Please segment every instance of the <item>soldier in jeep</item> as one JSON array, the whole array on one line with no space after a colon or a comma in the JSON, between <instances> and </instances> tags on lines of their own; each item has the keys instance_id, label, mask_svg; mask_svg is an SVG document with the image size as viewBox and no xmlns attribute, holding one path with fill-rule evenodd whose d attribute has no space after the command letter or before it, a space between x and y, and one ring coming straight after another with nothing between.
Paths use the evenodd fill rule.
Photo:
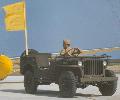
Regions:
<instances>
[{"instance_id":1,"label":"soldier in jeep","mask_svg":"<svg viewBox=\"0 0 120 100\"><path fill-rule=\"evenodd\" d=\"M63 56L72 56L79 55L81 52L82 51L78 48L71 48L70 45L70 40L63 40L63 49L60 51L60 55Z\"/></svg>"}]
</instances>

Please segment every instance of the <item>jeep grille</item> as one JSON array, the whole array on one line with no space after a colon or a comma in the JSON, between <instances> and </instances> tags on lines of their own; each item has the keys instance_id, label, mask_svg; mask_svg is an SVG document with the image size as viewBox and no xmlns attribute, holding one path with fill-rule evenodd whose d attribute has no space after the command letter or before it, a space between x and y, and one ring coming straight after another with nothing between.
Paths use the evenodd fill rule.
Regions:
<instances>
[{"instance_id":1,"label":"jeep grille","mask_svg":"<svg viewBox=\"0 0 120 100\"><path fill-rule=\"evenodd\" d=\"M99 76L103 76L104 72L103 60L97 59L91 59L84 61L84 75L89 76L89 75L92 76L90 75L94 76L98 75Z\"/></svg>"}]
</instances>

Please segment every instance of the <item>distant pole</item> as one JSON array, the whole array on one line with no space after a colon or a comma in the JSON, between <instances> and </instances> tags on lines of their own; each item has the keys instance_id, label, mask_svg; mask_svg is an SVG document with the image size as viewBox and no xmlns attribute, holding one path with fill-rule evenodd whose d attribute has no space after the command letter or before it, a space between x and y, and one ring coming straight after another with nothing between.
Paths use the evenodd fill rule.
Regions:
<instances>
[{"instance_id":1,"label":"distant pole","mask_svg":"<svg viewBox=\"0 0 120 100\"><path fill-rule=\"evenodd\" d=\"M24 2L24 16L25 20L24 18L25 24L25 43L26 55L28 55L28 35L27 28L27 24L26 11L26 4L25 0L21 0Z\"/></svg>"}]
</instances>

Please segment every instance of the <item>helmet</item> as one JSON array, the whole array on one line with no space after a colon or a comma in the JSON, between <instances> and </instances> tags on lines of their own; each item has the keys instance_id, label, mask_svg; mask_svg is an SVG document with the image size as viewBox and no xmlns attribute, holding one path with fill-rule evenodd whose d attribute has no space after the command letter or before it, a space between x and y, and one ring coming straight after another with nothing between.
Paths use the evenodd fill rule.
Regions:
<instances>
[{"instance_id":1,"label":"helmet","mask_svg":"<svg viewBox=\"0 0 120 100\"><path fill-rule=\"evenodd\" d=\"M63 40L63 43L69 45L70 45L70 40Z\"/></svg>"}]
</instances>

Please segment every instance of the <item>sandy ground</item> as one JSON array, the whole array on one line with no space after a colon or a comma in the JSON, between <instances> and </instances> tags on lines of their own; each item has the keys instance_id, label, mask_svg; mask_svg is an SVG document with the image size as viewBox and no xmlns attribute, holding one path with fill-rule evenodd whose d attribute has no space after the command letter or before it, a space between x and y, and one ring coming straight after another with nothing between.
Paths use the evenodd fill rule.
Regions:
<instances>
[{"instance_id":1,"label":"sandy ground","mask_svg":"<svg viewBox=\"0 0 120 100\"><path fill-rule=\"evenodd\" d=\"M114 65L112 66L108 66L107 69L114 71L116 73L120 73L120 65Z\"/></svg>"},{"instance_id":2,"label":"sandy ground","mask_svg":"<svg viewBox=\"0 0 120 100\"><path fill-rule=\"evenodd\" d=\"M6 79L5 80L0 82L0 100L120 100L120 74L117 74L118 78L119 77L117 90L116 93L112 96L101 96L101 95L97 87L91 86L90 86L85 89L77 89L77 92L75 97L73 98L60 98L59 95L58 85L54 84L48 85L41 85L38 87L38 91L36 95L25 94L23 82L23 76L11 76ZM19 82L17 83L3 83L5 82ZM20 82L22 83L19 83Z\"/></svg>"}]
</instances>

